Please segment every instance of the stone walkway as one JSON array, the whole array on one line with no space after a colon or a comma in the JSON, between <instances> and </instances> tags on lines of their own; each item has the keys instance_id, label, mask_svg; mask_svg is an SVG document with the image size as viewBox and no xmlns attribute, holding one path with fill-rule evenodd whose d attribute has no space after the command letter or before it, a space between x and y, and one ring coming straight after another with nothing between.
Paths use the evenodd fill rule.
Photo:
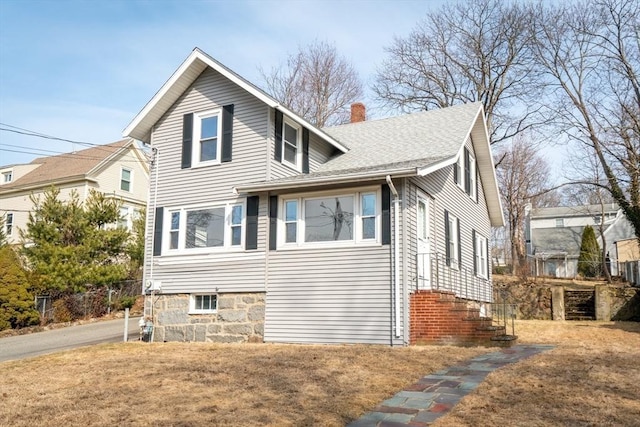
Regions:
<instances>
[{"instance_id":1,"label":"stone walkway","mask_svg":"<svg viewBox=\"0 0 640 427\"><path fill-rule=\"evenodd\" d=\"M349 424L348 427L395 427L406 426L423 427L428 426L438 418L444 415L466 395L473 391L485 378L491 372L502 367L554 348L550 345L518 345L499 351L478 356L460 364L421 378L417 383L409 386L358 419Z\"/></svg>"}]
</instances>

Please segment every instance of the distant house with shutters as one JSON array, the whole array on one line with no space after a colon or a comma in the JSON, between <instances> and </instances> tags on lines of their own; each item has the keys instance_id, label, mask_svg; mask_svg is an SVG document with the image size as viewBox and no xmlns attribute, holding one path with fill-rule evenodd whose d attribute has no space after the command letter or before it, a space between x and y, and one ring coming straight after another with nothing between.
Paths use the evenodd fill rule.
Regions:
<instances>
[{"instance_id":1,"label":"distant house with shutters","mask_svg":"<svg viewBox=\"0 0 640 427\"><path fill-rule=\"evenodd\" d=\"M148 193L149 171L146 157L136 142L130 138L121 141L64 154L38 158L29 163L0 166L0 215L3 220L8 243L15 244L20 243L20 229L26 229L29 216L34 207L31 196L37 198L54 185L60 192L59 198L67 201L74 190L82 203L88 196L91 188L122 201L120 221L113 226L131 227L133 219L146 206Z\"/></svg>"},{"instance_id":2,"label":"distant house with shutters","mask_svg":"<svg viewBox=\"0 0 640 427\"><path fill-rule=\"evenodd\" d=\"M472 303L480 309L492 300L489 240L491 227L504 225L482 104L475 103L378 120L364 121L364 105L352 105L352 123L319 129L199 49L194 50L124 131L125 135L150 145L154 150L145 265L145 315L153 317L155 341L254 341L308 343L371 343L401 346L420 341L426 318L420 313L431 313L428 300L436 292Z\"/></svg>"}]
</instances>

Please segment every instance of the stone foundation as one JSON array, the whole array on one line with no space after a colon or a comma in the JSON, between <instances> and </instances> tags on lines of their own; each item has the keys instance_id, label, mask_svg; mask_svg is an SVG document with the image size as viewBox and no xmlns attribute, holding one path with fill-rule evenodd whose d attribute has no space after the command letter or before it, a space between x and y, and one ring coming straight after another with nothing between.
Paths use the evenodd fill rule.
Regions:
<instances>
[{"instance_id":1,"label":"stone foundation","mask_svg":"<svg viewBox=\"0 0 640 427\"><path fill-rule=\"evenodd\" d=\"M145 316L150 316L152 311L151 306L153 297L154 341L159 342L175 341L186 342L221 342L226 343L249 342L263 342L264 331L265 299L265 293L229 293L218 295L218 306L217 313L207 314L189 314L189 294L165 295L157 295L145 298Z\"/></svg>"}]
</instances>

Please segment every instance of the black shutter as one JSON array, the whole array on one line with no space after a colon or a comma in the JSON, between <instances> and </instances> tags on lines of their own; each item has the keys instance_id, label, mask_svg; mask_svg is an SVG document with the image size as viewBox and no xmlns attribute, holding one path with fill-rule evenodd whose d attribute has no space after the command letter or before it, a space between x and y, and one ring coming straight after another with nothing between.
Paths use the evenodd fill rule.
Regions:
<instances>
[{"instance_id":1,"label":"black shutter","mask_svg":"<svg viewBox=\"0 0 640 427\"><path fill-rule=\"evenodd\" d=\"M278 196L270 196L269 201L269 216L270 220L269 235L269 250L276 250L277 246L277 231L278 209Z\"/></svg>"},{"instance_id":2,"label":"black shutter","mask_svg":"<svg viewBox=\"0 0 640 427\"><path fill-rule=\"evenodd\" d=\"M462 249L461 242L460 221L458 218L456 221L457 225L457 229L458 247L458 265L460 269L462 266Z\"/></svg>"},{"instance_id":3,"label":"black shutter","mask_svg":"<svg viewBox=\"0 0 640 427\"><path fill-rule=\"evenodd\" d=\"M474 275L477 275L478 271L477 259L476 258L477 254L476 249L477 244L476 241L476 231L472 230L473 253L473 261Z\"/></svg>"},{"instance_id":4,"label":"black shutter","mask_svg":"<svg viewBox=\"0 0 640 427\"><path fill-rule=\"evenodd\" d=\"M161 207L156 207L155 211L154 224L154 231L153 252L153 256L157 256L161 255L162 249L162 237L163 215L164 209Z\"/></svg>"},{"instance_id":5,"label":"black shutter","mask_svg":"<svg viewBox=\"0 0 640 427\"><path fill-rule=\"evenodd\" d=\"M275 126L274 130L275 146L275 152L274 159L279 162L283 161L282 160L282 141L283 119L283 114L280 110L275 110Z\"/></svg>"},{"instance_id":6,"label":"black shutter","mask_svg":"<svg viewBox=\"0 0 640 427\"><path fill-rule=\"evenodd\" d=\"M382 214L381 223L382 221L381 240L382 244L391 244L391 214L390 210L391 200L391 194L389 186L387 184L383 184L381 194L382 192L381 208L382 206Z\"/></svg>"},{"instance_id":7,"label":"black shutter","mask_svg":"<svg viewBox=\"0 0 640 427\"><path fill-rule=\"evenodd\" d=\"M223 106L222 117L222 145L221 162L231 162L232 158L232 148L233 130L233 126L234 104Z\"/></svg>"},{"instance_id":8,"label":"black shutter","mask_svg":"<svg viewBox=\"0 0 640 427\"><path fill-rule=\"evenodd\" d=\"M309 131L307 128L303 128L302 141L302 171L305 175L309 173Z\"/></svg>"},{"instance_id":9,"label":"black shutter","mask_svg":"<svg viewBox=\"0 0 640 427\"><path fill-rule=\"evenodd\" d=\"M464 154L464 159L465 179L464 186L467 194L471 194L471 186L470 165L470 155L469 151L465 147Z\"/></svg>"},{"instance_id":10,"label":"black shutter","mask_svg":"<svg viewBox=\"0 0 640 427\"><path fill-rule=\"evenodd\" d=\"M477 203L479 199L478 187L479 188L478 184L479 178L477 164L476 162L476 167L474 168L475 178L475 197Z\"/></svg>"},{"instance_id":11,"label":"black shutter","mask_svg":"<svg viewBox=\"0 0 640 427\"><path fill-rule=\"evenodd\" d=\"M458 165L459 159L457 162L453 164L453 173L454 183L458 184Z\"/></svg>"},{"instance_id":12,"label":"black shutter","mask_svg":"<svg viewBox=\"0 0 640 427\"><path fill-rule=\"evenodd\" d=\"M247 201L246 238L245 249L249 250L253 250L257 249L258 231L258 218L259 200L259 196L251 196L247 197Z\"/></svg>"},{"instance_id":13,"label":"black shutter","mask_svg":"<svg viewBox=\"0 0 640 427\"><path fill-rule=\"evenodd\" d=\"M445 233L445 253L446 265L449 266L451 265L450 241L451 237L450 235L449 218L449 214L447 210L444 211Z\"/></svg>"},{"instance_id":14,"label":"black shutter","mask_svg":"<svg viewBox=\"0 0 640 427\"><path fill-rule=\"evenodd\" d=\"M182 159L181 168L183 169L191 167L192 152L193 134L193 113L188 113L183 116L183 130L182 153Z\"/></svg>"}]
</instances>

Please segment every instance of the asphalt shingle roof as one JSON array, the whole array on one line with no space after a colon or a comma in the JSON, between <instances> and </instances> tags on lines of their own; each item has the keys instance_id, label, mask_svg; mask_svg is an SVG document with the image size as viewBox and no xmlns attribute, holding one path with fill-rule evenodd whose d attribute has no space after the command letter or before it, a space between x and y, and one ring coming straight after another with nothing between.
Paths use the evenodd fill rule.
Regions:
<instances>
[{"instance_id":1,"label":"asphalt shingle roof","mask_svg":"<svg viewBox=\"0 0 640 427\"><path fill-rule=\"evenodd\" d=\"M29 164L40 165L23 176L8 184L5 184L0 187L0 192L8 191L14 189L39 184L53 183L68 178L78 176L84 176L106 159L131 142L130 138L109 144L98 146L75 152L35 159Z\"/></svg>"},{"instance_id":2,"label":"asphalt shingle roof","mask_svg":"<svg viewBox=\"0 0 640 427\"><path fill-rule=\"evenodd\" d=\"M546 253L566 252L569 257L579 257L583 230L584 226L577 226L575 227L541 228L532 230L532 242L535 254Z\"/></svg>"}]
</instances>

